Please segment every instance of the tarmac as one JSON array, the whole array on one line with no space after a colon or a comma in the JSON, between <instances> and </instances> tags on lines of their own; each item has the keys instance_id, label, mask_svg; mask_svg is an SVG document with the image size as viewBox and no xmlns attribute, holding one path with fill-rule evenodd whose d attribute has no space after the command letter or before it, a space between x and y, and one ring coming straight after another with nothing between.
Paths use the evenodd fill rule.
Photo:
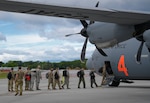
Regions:
<instances>
[{"instance_id":1,"label":"tarmac","mask_svg":"<svg viewBox=\"0 0 150 103\"><path fill-rule=\"evenodd\" d=\"M82 84L82 82L79 90L77 87L78 83L78 79L76 75L76 73L77 71L72 70L74 71L70 71L70 76L71 74L70 81L70 88L72 89L65 89L67 88L61 90L57 89L58 90L48 90L47 87L48 82L46 78L45 77L45 73L48 71L43 72L42 75L43 77L40 84L40 91L35 90L35 88L34 87L34 91L23 91L23 95L21 96L15 96L15 92L8 92L7 87L7 79L1 79L0 82L0 103L150 103L150 82L148 81L134 81L134 83L132 84L121 83L119 87L110 87L106 86L95 88L97 87L91 88L90 85L90 79L88 75L89 73L89 71L85 71L85 73L86 89L84 89ZM97 75L96 76L96 80L98 85L100 85L101 79L101 77ZM58 88L58 87L59 86L55 87Z\"/></svg>"}]
</instances>

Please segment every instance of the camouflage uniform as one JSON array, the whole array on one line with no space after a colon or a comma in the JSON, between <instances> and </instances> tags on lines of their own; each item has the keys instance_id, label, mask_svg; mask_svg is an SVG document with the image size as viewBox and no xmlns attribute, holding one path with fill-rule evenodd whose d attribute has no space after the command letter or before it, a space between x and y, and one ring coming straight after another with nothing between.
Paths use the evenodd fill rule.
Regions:
<instances>
[{"instance_id":1,"label":"camouflage uniform","mask_svg":"<svg viewBox=\"0 0 150 103\"><path fill-rule=\"evenodd\" d=\"M52 90L53 88L53 69L51 69L51 70L48 74L48 89L50 89L50 83L52 86Z\"/></svg>"},{"instance_id":2,"label":"camouflage uniform","mask_svg":"<svg viewBox=\"0 0 150 103\"><path fill-rule=\"evenodd\" d=\"M40 71L40 66L38 66L36 70L36 90L40 90L39 87L40 79L42 79L41 70Z\"/></svg>"},{"instance_id":3,"label":"camouflage uniform","mask_svg":"<svg viewBox=\"0 0 150 103\"><path fill-rule=\"evenodd\" d=\"M79 77L78 88L80 88L80 83L83 82L83 88L86 88L84 76L85 74L84 73L84 69L82 68L79 72Z\"/></svg>"},{"instance_id":4,"label":"camouflage uniform","mask_svg":"<svg viewBox=\"0 0 150 103\"><path fill-rule=\"evenodd\" d=\"M67 73L64 75L63 74L64 78L64 84L62 86L63 90L65 85L67 86L67 89L71 89L69 87L69 80L70 76L69 72L69 68L67 66L66 70L62 71Z\"/></svg>"},{"instance_id":5,"label":"camouflage uniform","mask_svg":"<svg viewBox=\"0 0 150 103\"><path fill-rule=\"evenodd\" d=\"M15 85L16 92L15 96L18 95L18 91L19 93L18 88L19 86L20 88L20 95L22 95L23 89L23 83L24 73L21 69L20 67L17 73L16 72Z\"/></svg>"},{"instance_id":6,"label":"camouflage uniform","mask_svg":"<svg viewBox=\"0 0 150 103\"><path fill-rule=\"evenodd\" d=\"M98 86L95 79L94 69L92 70L91 70L90 74L89 72L91 84L91 88L93 88L93 85L94 83L97 88Z\"/></svg>"},{"instance_id":7,"label":"camouflage uniform","mask_svg":"<svg viewBox=\"0 0 150 103\"><path fill-rule=\"evenodd\" d=\"M14 74L13 67L10 72L11 72L11 79L8 79L8 91L14 92L13 91L13 86L14 82L13 84L14 80Z\"/></svg>"},{"instance_id":8,"label":"camouflage uniform","mask_svg":"<svg viewBox=\"0 0 150 103\"><path fill-rule=\"evenodd\" d=\"M36 71L31 71L31 81L30 90L33 91L34 84L36 77Z\"/></svg>"},{"instance_id":9,"label":"camouflage uniform","mask_svg":"<svg viewBox=\"0 0 150 103\"><path fill-rule=\"evenodd\" d=\"M25 90L29 90L31 83L31 72L29 68L27 68L27 70L25 74Z\"/></svg>"},{"instance_id":10,"label":"camouflage uniform","mask_svg":"<svg viewBox=\"0 0 150 103\"><path fill-rule=\"evenodd\" d=\"M61 89L60 82L60 77L59 73L58 68L57 68L54 74L54 82L53 89L56 89L56 84L58 84L59 89ZM58 78L55 77L56 73L58 74Z\"/></svg>"},{"instance_id":11,"label":"camouflage uniform","mask_svg":"<svg viewBox=\"0 0 150 103\"><path fill-rule=\"evenodd\" d=\"M103 68L102 77L103 75L102 79L101 86L105 84L106 84L106 65L104 65Z\"/></svg>"}]
</instances>

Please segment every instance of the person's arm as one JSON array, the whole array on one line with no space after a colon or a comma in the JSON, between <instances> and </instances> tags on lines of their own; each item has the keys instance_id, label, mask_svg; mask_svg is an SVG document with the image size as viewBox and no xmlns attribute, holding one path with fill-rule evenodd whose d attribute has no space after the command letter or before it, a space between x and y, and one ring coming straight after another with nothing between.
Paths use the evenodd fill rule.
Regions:
<instances>
[{"instance_id":1,"label":"person's arm","mask_svg":"<svg viewBox=\"0 0 150 103\"><path fill-rule=\"evenodd\" d=\"M101 85L103 85L106 75L106 67L105 66L103 67L102 78Z\"/></svg>"},{"instance_id":2,"label":"person's arm","mask_svg":"<svg viewBox=\"0 0 150 103\"><path fill-rule=\"evenodd\" d=\"M17 81L18 77L18 73L16 73L15 79L15 83Z\"/></svg>"},{"instance_id":3,"label":"person's arm","mask_svg":"<svg viewBox=\"0 0 150 103\"><path fill-rule=\"evenodd\" d=\"M42 75L40 70L40 79L42 79Z\"/></svg>"}]
</instances>

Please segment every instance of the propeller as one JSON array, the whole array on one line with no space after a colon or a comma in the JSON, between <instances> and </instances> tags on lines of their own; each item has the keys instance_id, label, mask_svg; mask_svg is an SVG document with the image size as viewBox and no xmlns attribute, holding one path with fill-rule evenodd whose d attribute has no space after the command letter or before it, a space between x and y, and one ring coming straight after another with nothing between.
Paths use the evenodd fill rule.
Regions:
<instances>
[{"instance_id":1,"label":"propeller","mask_svg":"<svg viewBox=\"0 0 150 103\"><path fill-rule=\"evenodd\" d=\"M80 55L81 59L81 63L82 61L84 63L86 51L87 44L89 36L87 34L87 27L95 22L90 21L89 24L84 20L80 20L80 21L84 28L80 31L80 33L71 34L65 35L66 37L78 34L80 34L86 38L83 45L81 53L81 57ZM105 52L100 48L99 48L95 45L100 54L104 55L102 56L107 56Z\"/></svg>"},{"instance_id":2,"label":"propeller","mask_svg":"<svg viewBox=\"0 0 150 103\"><path fill-rule=\"evenodd\" d=\"M81 35L85 37L86 37L82 50L81 55L81 62L84 62L85 58L86 48L88 40L87 29L88 25L91 25L91 21L89 24L84 20L80 20L80 21L82 24L84 28L81 30ZM100 54L104 55L102 56L107 56L105 52L100 48L99 48L95 45Z\"/></svg>"},{"instance_id":3,"label":"propeller","mask_svg":"<svg viewBox=\"0 0 150 103\"><path fill-rule=\"evenodd\" d=\"M103 56L107 56L107 55L102 49L97 47L97 45L95 45L95 46L101 55L102 53Z\"/></svg>"},{"instance_id":4,"label":"propeller","mask_svg":"<svg viewBox=\"0 0 150 103\"><path fill-rule=\"evenodd\" d=\"M84 20L80 20L81 24L83 25L83 29L78 33L73 34L69 34L65 35L66 37L74 35L80 34L86 38L82 48L81 55L81 62L84 62L85 58L86 49L88 40L87 29L87 28L89 24Z\"/></svg>"},{"instance_id":5,"label":"propeller","mask_svg":"<svg viewBox=\"0 0 150 103\"><path fill-rule=\"evenodd\" d=\"M80 31L80 33L71 34L65 35L67 37L73 35L80 34L86 38L83 45L81 53L81 62L84 62L85 58L86 49L89 36L87 34L87 27L92 24L94 23L94 21L90 21L89 24L84 20L80 20L80 21L84 28ZM95 45L100 54L104 55L102 56L107 56L103 50L99 48ZM99 5L99 1L98 1L95 7L98 7Z\"/></svg>"},{"instance_id":6,"label":"propeller","mask_svg":"<svg viewBox=\"0 0 150 103\"><path fill-rule=\"evenodd\" d=\"M86 37L85 41L83 45L83 47L81 53L81 62L84 62L85 58L86 49L88 40L87 30L86 32L88 25L88 23L84 20L80 20L80 21L84 28L81 30L81 35L85 37Z\"/></svg>"},{"instance_id":7,"label":"propeller","mask_svg":"<svg viewBox=\"0 0 150 103\"><path fill-rule=\"evenodd\" d=\"M81 62L84 62L85 58L86 48L88 40L88 37L86 37L83 47L81 53Z\"/></svg>"}]
</instances>

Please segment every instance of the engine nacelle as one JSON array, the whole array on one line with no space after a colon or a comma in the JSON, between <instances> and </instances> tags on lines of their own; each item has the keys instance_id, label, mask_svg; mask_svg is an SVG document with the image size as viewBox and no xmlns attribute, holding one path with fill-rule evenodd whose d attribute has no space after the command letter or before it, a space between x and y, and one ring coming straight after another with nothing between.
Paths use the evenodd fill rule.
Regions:
<instances>
[{"instance_id":1,"label":"engine nacelle","mask_svg":"<svg viewBox=\"0 0 150 103\"><path fill-rule=\"evenodd\" d=\"M150 30L146 30L143 34L143 38L148 49L150 49Z\"/></svg>"},{"instance_id":2,"label":"engine nacelle","mask_svg":"<svg viewBox=\"0 0 150 103\"><path fill-rule=\"evenodd\" d=\"M116 45L116 44L129 39L133 37L133 35L132 35L135 31L134 27L129 25L122 25L110 23L95 23L93 24L88 26L87 31L88 37L89 35L89 40L92 44L96 44L98 46L96 47L103 48L111 47L115 45Z\"/></svg>"}]
</instances>

